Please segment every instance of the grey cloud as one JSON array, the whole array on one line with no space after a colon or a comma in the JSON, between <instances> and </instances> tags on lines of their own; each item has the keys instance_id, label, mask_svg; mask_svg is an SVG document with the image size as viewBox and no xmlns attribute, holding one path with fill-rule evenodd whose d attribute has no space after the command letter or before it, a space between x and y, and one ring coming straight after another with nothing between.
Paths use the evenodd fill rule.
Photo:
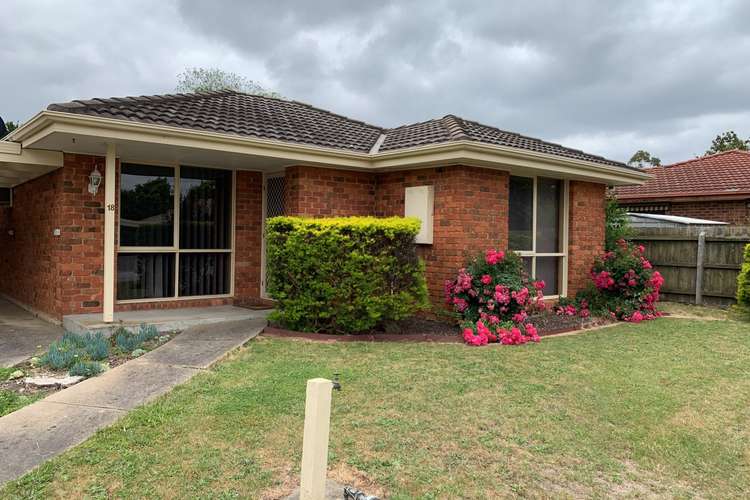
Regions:
<instances>
[{"instance_id":1,"label":"grey cloud","mask_svg":"<svg viewBox=\"0 0 750 500\"><path fill-rule=\"evenodd\" d=\"M11 1L9 10L23 13L27 20L17 26L0 19L0 30L23 42L23 49L0 47L0 61L10 74L0 81L0 113L29 116L50 102L79 97L172 91L176 72L186 65L219 66L262 82L288 96L380 125L393 126L453 113L503 128L555 140L625 161L634 150L646 147L666 161L677 161L705 149L714 134L729 128L750 137L750 66L745 63L750 55L750 3L739 0L716 2L656 2L546 1L506 2L427 0L403 2L301 1L175 1L155 4L120 2L106 8L89 3L66 3L64 8L37 8L31 17L27 3ZM49 33L48 26L57 26L64 13L65 24Z\"/></svg>"}]
</instances>

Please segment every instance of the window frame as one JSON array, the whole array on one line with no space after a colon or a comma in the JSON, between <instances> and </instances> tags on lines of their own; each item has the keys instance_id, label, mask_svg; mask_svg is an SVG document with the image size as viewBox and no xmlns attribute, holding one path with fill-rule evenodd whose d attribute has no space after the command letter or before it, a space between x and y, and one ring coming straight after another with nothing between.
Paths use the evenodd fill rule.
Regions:
<instances>
[{"instance_id":1,"label":"window frame","mask_svg":"<svg viewBox=\"0 0 750 500\"><path fill-rule=\"evenodd\" d=\"M116 304L126 304L224 298L233 298L235 293L235 260L236 184L236 169L230 169L182 163L168 163L146 162L136 160L127 161L120 159L118 168L117 189L118 204L116 229L118 245L116 251L116 260L120 254L147 253L170 253L175 255L174 286L174 295L167 297L116 300ZM172 168L174 172L173 221L173 246L120 246L120 222L123 205L120 191L122 171L122 164L137 164L137 165ZM229 235L230 245L228 249L180 249L180 229L181 181L180 170L181 166L197 168L231 171L232 175L232 181L230 205L230 224ZM199 295L183 296L179 295L179 258L182 253L226 253L230 254L229 292L225 294ZM115 275L115 288L117 285L117 280Z\"/></svg>"},{"instance_id":2,"label":"window frame","mask_svg":"<svg viewBox=\"0 0 750 500\"><path fill-rule=\"evenodd\" d=\"M532 219L532 250L510 250L522 257L531 258L531 276L534 277L536 273L536 261L538 257L560 257L559 273L558 294L544 295L544 299L554 300L567 296L569 244L568 232L569 226L569 180L537 175L511 175L515 177L533 178ZM560 242L561 252L536 252L537 238L538 184L539 178L552 179L562 181L560 216Z\"/></svg>"}]
</instances>

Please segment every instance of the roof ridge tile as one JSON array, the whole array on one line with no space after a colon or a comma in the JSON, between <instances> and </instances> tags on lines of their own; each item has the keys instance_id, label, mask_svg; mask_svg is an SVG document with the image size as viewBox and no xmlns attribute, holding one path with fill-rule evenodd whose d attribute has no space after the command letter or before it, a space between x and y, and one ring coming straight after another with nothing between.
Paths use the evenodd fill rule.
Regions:
<instances>
[{"instance_id":1,"label":"roof ridge tile","mask_svg":"<svg viewBox=\"0 0 750 500\"><path fill-rule=\"evenodd\" d=\"M456 116L451 114L447 114L441 119L441 123L445 126L449 134L450 140L466 140L471 139L465 130L463 120Z\"/></svg>"}]
</instances>

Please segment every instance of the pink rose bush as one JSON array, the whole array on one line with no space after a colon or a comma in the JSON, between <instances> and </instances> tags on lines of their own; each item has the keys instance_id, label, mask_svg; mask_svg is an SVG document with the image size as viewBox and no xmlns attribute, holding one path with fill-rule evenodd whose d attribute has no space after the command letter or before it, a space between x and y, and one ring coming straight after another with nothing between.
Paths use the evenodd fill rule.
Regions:
<instances>
[{"instance_id":1,"label":"pink rose bush","mask_svg":"<svg viewBox=\"0 0 750 500\"><path fill-rule=\"evenodd\" d=\"M597 259L591 270L592 287L578 295L573 303L562 303L555 308L558 314L578 315L588 318L592 308L597 315L608 316L614 319L635 322L653 319L661 315L657 308L660 290L665 281L659 272L655 270L644 254L646 249L641 245L633 245L621 239L614 250L607 252Z\"/></svg>"},{"instance_id":2,"label":"pink rose bush","mask_svg":"<svg viewBox=\"0 0 750 500\"><path fill-rule=\"evenodd\" d=\"M462 332L464 340L468 345L480 346L490 343L501 343L505 345L519 345L540 340L537 329L527 321L530 314L544 309L543 290L545 285L543 281L533 282L528 280L519 256L514 253L490 249L482 257L473 259L466 268L460 269L456 278L445 283L446 302L462 317Z\"/></svg>"}]
</instances>

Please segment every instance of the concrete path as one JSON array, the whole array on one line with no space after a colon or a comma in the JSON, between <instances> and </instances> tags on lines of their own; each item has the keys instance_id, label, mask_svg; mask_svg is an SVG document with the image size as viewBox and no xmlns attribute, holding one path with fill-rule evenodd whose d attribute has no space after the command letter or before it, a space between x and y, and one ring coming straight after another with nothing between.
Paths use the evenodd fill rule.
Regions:
<instances>
[{"instance_id":1,"label":"concrete path","mask_svg":"<svg viewBox=\"0 0 750 500\"><path fill-rule=\"evenodd\" d=\"M0 484L17 478L35 468L45 461L84 441L98 430L111 424L131 410L163 394L214 364L228 353L258 335L267 324L265 318L254 319L199 326L186 330L168 343L140 357L72 387L55 393L40 401L0 418Z\"/></svg>"},{"instance_id":2,"label":"concrete path","mask_svg":"<svg viewBox=\"0 0 750 500\"><path fill-rule=\"evenodd\" d=\"M61 328L36 317L27 311L0 297L0 367L11 367L33 356L39 351L45 350L52 341L61 337L64 332Z\"/></svg>"},{"instance_id":3,"label":"concrete path","mask_svg":"<svg viewBox=\"0 0 750 500\"><path fill-rule=\"evenodd\" d=\"M237 321L264 317L270 313L271 309L252 309L234 306L211 306L207 307L182 308L163 310L159 309L138 311L116 312L112 323L104 323L101 313L63 316L63 326L68 331L79 334L100 332L109 337L116 329L121 327L133 331L137 330L141 324L153 325L160 332L167 332L179 330L185 330L196 326L231 321Z\"/></svg>"}]
</instances>

